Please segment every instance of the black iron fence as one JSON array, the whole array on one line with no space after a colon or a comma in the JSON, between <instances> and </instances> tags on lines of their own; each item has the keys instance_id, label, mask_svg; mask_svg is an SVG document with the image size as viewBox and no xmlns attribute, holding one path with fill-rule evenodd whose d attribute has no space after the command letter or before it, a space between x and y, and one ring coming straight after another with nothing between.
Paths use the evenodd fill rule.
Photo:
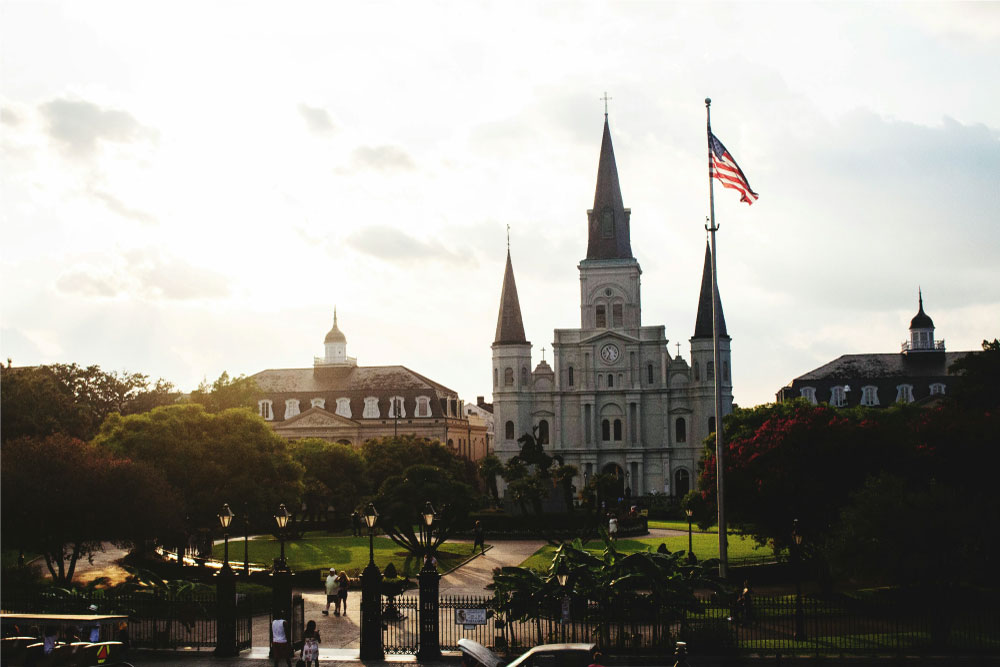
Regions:
<instances>
[{"instance_id":1,"label":"black iron fence","mask_svg":"<svg viewBox=\"0 0 1000 667\"><path fill-rule=\"evenodd\" d=\"M832 654L883 655L943 653L1000 654L1000 611L989 605L960 605L951 613L883 600L865 600L844 596L830 598L804 597L801 623L797 623L795 596L756 597L750 606L738 606L716 598L702 599L700 612L658 617L654 614L602 609L595 604L572 604L565 615L561 609L531 620L508 621L496 610L493 597L439 597L440 649L456 651L459 638L470 638L498 652L514 654L543 642L594 642L612 655L670 654L676 640L686 641L692 653L717 655L727 653L768 655L785 654ZM386 653L416 653L418 647L417 596L399 596L391 601L384 599L383 636Z\"/></svg>"},{"instance_id":2,"label":"black iron fence","mask_svg":"<svg viewBox=\"0 0 1000 667\"><path fill-rule=\"evenodd\" d=\"M20 591L11 589L3 591L1 607L5 613L88 614L90 605L96 605L100 614L124 615L128 617L127 640L132 648L167 649L193 648L198 649L214 649L217 641L217 599L215 590L205 590L174 592L158 590L144 591L109 591L97 589L90 591ZM266 597L237 594L236 605L236 641L238 650L250 648L252 643L252 622L254 613L267 613L269 601Z\"/></svg>"}]
</instances>

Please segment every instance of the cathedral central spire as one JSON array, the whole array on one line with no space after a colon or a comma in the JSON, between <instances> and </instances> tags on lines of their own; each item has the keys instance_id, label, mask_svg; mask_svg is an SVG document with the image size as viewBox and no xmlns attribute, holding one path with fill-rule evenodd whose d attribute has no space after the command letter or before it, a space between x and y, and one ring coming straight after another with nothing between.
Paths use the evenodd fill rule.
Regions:
<instances>
[{"instance_id":1,"label":"cathedral central spire","mask_svg":"<svg viewBox=\"0 0 1000 667\"><path fill-rule=\"evenodd\" d=\"M611 137L608 119L605 119L593 208L588 213L589 226L587 259L632 259L629 224L630 210L624 207Z\"/></svg>"}]
</instances>

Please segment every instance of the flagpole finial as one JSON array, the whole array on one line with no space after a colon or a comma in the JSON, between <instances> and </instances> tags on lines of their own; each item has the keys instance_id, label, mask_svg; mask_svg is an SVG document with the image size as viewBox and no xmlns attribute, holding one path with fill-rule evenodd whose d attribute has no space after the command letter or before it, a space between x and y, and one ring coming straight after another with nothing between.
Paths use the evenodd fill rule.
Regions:
<instances>
[{"instance_id":1,"label":"flagpole finial","mask_svg":"<svg viewBox=\"0 0 1000 667\"><path fill-rule=\"evenodd\" d=\"M705 100L706 107L711 105L711 98L706 97Z\"/></svg>"}]
</instances>

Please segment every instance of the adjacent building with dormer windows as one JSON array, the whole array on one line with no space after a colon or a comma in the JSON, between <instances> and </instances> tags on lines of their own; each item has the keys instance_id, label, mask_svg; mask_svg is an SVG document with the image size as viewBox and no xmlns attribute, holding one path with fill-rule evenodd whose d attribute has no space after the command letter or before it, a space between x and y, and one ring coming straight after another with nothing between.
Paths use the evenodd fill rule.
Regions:
<instances>
[{"instance_id":1,"label":"adjacent building with dormer windows","mask_svg":"<svg viewBox=\"0 0 1000 667\"><path fill-rule=\"evenodd\" d=\"M335 310L333 326L324 339L324 357L314 357L313 368L268 369L252 376L261 391L257 412L273 426L276 433L288 439L311 437L357 446L369 439L408 434L440 441L460 455L476 461L486 455L489 445L486 424L481 420L470 420L465 414L463 402L454 391L403 366L359 366L356 358L347 356L347 338L339 328Z\"/></svg>"},{"instance_id":2,"label":"adjacent building with dormer windows","mask_svg":"<svg viewBox=\"0 0 1000 667\"><path fill-rule=\"evenodd\" d=\"M704 438L714 431L714 369L712 333L711 256L706 246L704 271L689 359L670 356L665 325L643 326L640 287L641 270L630 244L631 210L624 207L608 121L605 117L593 208L587 211L588 246L586 258L578 265L581 283L580 328L554 330L551 365L543 359L532 369L532 346L525 336L510 251L507 256L493 351L493 405L496 453L504 462L519 452L518 437L533 430L547 452L578 468L577 488L583 488L584 476L599 473L615 475L632 495L655 492L682 495L692 488ZM730 340L722 317L720 324L720 356L723 415L732 411Z\"/></svg>"},{"instance_id":3,"label":"adjacent building with dormer windows","mask_svg":"<svg viewBox=\"0 0 1000 667\"><path fill-rule=\"evenodd\" d=\"M827 403L835 407L884 407L898 403L920 402L946 395L957 379L950 372L951 365L971 352L946 352L945 340L936 340L934 322L923 310L922 291L918 289L918 313L911 319L907 340L903 342L899 353L850 354L842 356L797 378L776 393L778 403L802 397L814 404Z\"/></svg>"}]
</instances>

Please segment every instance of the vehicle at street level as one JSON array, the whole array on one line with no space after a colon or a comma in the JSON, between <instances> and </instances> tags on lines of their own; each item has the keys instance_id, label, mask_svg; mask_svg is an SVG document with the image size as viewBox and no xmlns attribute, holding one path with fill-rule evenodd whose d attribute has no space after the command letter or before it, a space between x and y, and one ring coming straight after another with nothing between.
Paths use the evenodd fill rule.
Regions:
<instances>
[{"instance_id":1,"label":"vehicle at street level","mask_svg":"<svg viewBox=\"0 0 1000 667\"><path fill-rule=\"evenodd\" d=\"M463 638L458 641L458 646L463 655L463 664L470 667L587 667L592 663L594 653L597 649L597 645L592 643L571 643L539 645L529 650L511 662L506 663L487 648L472 640Z\"/></svg>"}]
</instances>

